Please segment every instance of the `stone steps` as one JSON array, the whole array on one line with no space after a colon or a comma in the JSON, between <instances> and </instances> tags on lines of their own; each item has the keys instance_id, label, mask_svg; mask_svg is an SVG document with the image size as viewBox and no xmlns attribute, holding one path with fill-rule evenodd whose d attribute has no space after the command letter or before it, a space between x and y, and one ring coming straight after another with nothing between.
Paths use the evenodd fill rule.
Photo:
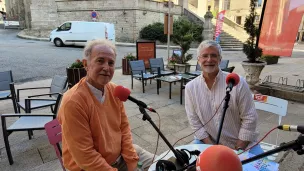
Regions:
<instances>
[{"instance_id":1,"label":"stone steps","mask_svg":"<svg viewBox=\"0 0 304 171\"><path fill-rule=\"evenodd\" d=\"M240 33L243 31L238 31L228 25L224 23L223 24L223 30L220 36L220 44L223 50L232 51L241 51L243 47L243 42L246 40L247 36L246 34ZM190 21L197 23L201 23L204 22L202 18L199 17L191 11L184 9L184 15L188 17ZM213 18L212 23L215 29L216 20L214 19Z\"/></svg>"}]
</instances>

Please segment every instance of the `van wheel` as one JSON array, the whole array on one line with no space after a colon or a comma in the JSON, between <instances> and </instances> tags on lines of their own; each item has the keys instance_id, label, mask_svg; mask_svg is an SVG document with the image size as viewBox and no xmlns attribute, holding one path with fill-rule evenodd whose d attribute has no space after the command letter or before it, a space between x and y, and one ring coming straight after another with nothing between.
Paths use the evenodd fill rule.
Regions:
<instances>
[{"instance_id":1,"label":"van wheel","mask_svg":"<svg viewBox=\"0 0 304 171\"><path fill-rule=\"evenodd\" d=\"M54 41L55 46L59 47L63 46L63 43L61 39L57 38L55 38Z\"/></svg>"}]
</instances>

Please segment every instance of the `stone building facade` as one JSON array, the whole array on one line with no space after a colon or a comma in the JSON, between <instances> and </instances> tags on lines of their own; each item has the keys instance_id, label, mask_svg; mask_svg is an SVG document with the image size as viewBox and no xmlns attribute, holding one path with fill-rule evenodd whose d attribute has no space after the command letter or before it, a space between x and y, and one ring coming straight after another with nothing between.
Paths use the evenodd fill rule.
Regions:
<instances>
[{"instance_id":1,"label":"stone building facade","mask_svg":"<svg viewBox=\"0 0 304 171\"><path fill-rule=\"evenodd\" d=\"M48 37L51 30L53 30L66 21L92 21L91 16L91 11L93 10L97 11L98 15L97 21L115 23L116 41L129 42L134 42L138 39L141 28L154 22L164 22L164 14L167 13L168 9L162 2L158 2L145 0L85 0L81 1L73 0L11 0L6 6L9 15L13 16L16 15L20 17L27 33L30 35L41 37ZM171 12L175 18L181 15L183 11L182 5L176 4L171 10ZM179 4L183 2L179 0Z\"/></svg>"},{"instance_id":2,"label":"stone building facade","mask_svg":"<svg viewBox=\"0 0 304 171\"><path fill-rule=\"evenodd\" d=\"M6 12L5 0L0 0L0 12L1 14Z\"/></svg>"}]
</instances>

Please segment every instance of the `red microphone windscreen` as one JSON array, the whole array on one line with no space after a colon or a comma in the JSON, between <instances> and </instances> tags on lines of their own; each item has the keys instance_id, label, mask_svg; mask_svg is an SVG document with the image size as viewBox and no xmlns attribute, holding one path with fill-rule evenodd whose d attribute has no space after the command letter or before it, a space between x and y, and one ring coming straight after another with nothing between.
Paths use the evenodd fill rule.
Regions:
<instances>
[{"instance_id":1,"label":"red microphone windscreen","mask_svg":"<svg viewBox=\"0 0 304 171\"><path fill-rule=\"evenodd\" d=\"M228 84L230 80L234 80L234 85L232 86L235 86L239 83L240 79L238 75L235 73L231 73L227 75L226 79L226 83Z\"/></svg>"},{"instance_id":2,"label":"red microphone windscreen","mask_svg":"<svg viewBox=\"0 0 304 171\"><path fill-rule=\"evenodd\" d=\"M242 171L242 166L241 161L238 156L233 150L228 147L221 145L214 145L210 147L209 147L199 155L199 156L196 163L196 170L199 171Z\"/></svg>"},{"instance_id":3,"label":"red microphone windscreen","mask_svg":"<svg viewBox=\"0 0 304 171\"><path fill-rule=\"evenodd\" d=\"M125 102L128 98L129 94L130 96L131 91L129 89L122 86L116 86L114 90L114 96L120 99L120 100Z\"/></svg>"}]
</instances>

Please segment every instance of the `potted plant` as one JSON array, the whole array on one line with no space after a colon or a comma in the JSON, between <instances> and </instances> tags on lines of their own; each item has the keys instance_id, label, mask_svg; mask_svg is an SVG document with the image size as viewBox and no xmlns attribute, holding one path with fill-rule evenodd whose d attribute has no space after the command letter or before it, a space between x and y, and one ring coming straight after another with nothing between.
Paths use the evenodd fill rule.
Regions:
<instances>
[{"instance_id":1,"label":"potted plant","mask_svg":"<svg viewBox=\"0 0 304 171\"><path fill-rule=\"evenodd\" d=\"M267 63L267 65L276 64L278 63L279 56L267 55L262 55L261 58L261 60Z\"/></svg>"},{"instance_id":2,"label":"potted plant","mask_svg":"<svg viewBox=\"0 0 304 171\"><path fill-rule=\"evenodd\" d=\"M177 62L177 58L176 60L177 57L175 53L173 53L172 58L171 56L168 60L168 65L167 66L168 68L173 70L174 68L174 66Z\"/></svg>"},{"instance_id":3,"label":"potted plant","mask_svg":"<svg viewBox=\"0 0 304 171\"><path fill-rule=\"evenodd\" d=\"M256 40L260 34L259 29L255 24L254 25L257 14L255 11L255 0L250 0L250 13L246 18L244 28L245 26L245 31L248 33L249 37L243 46L243 52L246 54L248 61L244 61L243 60L242 65L245 71L246 79L247 83L248 83L250 88L253 88L256 83L258 83L260 74L266 64L265 62L259 60L262 55L262 49L259 48L256 43Z\"/></svg>"},{"instance_id":4,"label":"potted plant","mask_svg":"<svg viewBox=\"0 0 304 171\"><path fill-rule=\"evenodd\" d=\"M130 75L131 73L130 67L129 65L129 61L137 60L136 59L136 58L132 53L128 53L122 60L122 65L123 75Z\"/></svg>"},{"instance_id":5,"label":"potted plant","mask_svg":"<svg viewBox=\"0 0 304 171\"><path fill-rule=\"evenodd\" d=\"M172 60L173 58L174 62L175 71L180 73L189 72L191 65L187 62L193 58L192 55L194 54L189 54L187 53L190 48L191 43L196 40L194 36L195 31L196 27L195 24L191 23L187 18L181 17L180 18L180 19L174 22L174 28L172 37L172 41L176 44L180 46L180 54L174 53L173 54L171 58Z\"/></svg>"},{"instance_id":6,"label":"potted plant","mask_svg":"<svg viewBox=\"0 0 304 171\"><path fill-rule=\"evenodd\" d=\"M67 75L68 81L68 87L71 88L81 80L82 78L86 76L86 71L84 67L83 62L78 59L73 63L72 63L70 67L66 68Z\"/></svg>"}]
</instances>

